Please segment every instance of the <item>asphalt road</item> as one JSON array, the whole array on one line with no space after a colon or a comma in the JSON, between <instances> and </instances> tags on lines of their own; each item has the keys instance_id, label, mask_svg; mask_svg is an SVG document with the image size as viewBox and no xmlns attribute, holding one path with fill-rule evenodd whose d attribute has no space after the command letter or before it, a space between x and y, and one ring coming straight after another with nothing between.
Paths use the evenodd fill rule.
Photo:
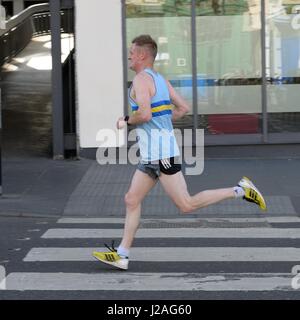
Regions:
<instances>
[{"instance_id":1,"label":"asphalt road","mask_svg":"<svg viewBox=\"0 0 300 320\"><path fill-rule=\"evenodd\" d=\"M145 251L155 248L152 262L151 257L138 258L130 263L130 272L121 272L91 259L87 256L74 258L70 252L78 247L83 252L92 248L103 248L103 242L110 243L107 238L91 238L83 233L91 230L122 229L122 222L98 223L92 222L76 223L68 221L59 224L57 219L14 217L0 217L0 263L7 276L20 274L25 275L32 272L39 275L48 274L54 277L53 286L57 285L54 279L60 276L67 290L57 289L46 285L45 290L40 288L36 290L11 290L9 280L6 284L8 288L0 291L0 300L35 300L69 300L127 300L131 301L138 300L221 300L236 299L241 300L288 299L295 300L300 298L300 289L272 287L267 290L251 288L239 288L227 290L220 286L220 290L209 288L209 280L207 289L201 290L195 290L191 284L191 290L181 290L180 286L184 284L185 279L193 278L195 274L213 277L210 281L217 280L224 275L226 277L220 281L232 281L225 275L233 274L236 281L242 275L252 275L250 281L261 274L266 275L286 274L289 285L293 279L292 268L296 265L300 265L300 256L281 261L274 261L266 254L261 257L263 261L259 261L259 250L266 252L288 252L288 250L300 250L300 237L294 237L278 239L263 237L257 238L249 236L239 238L210 236L201 236L201 232L208 230L212 232L218 227L221 233L225 230L220 223L224 224L224 220L198 220L199 237L191 238L181 228L178 237L168 237L168 234L159 238L151 237L146 238L141 234L135 241L135 249L145 248ZM249 219L243 225L227 221L227 224L232 223L231 228L238 231L253 232L253 230L275 230L279 234L288 230L296 232L300 224L296 222L253 221ZM170 287L170 291L166 288L159 288L155 290L139 287L135 290L122 288L122 281L133 281L133 285L137 285L135 275L145 275L153 277L157 274L163 274L167 277L173 277L178 285L178 289L174 290L168 281L165 285ZM191 248L195 250L215 250L216 254L224 252L220 260L209 261L205 256L186 261L179 256L179 261L168 261L168 248L183 250L182 248ZM90 283L91 287L86 287L85 276L92 276L92 281L109 278L120 277L120 273L122 278L120 290L108 290L106 282L95 288L95 282ZM65 258L60 261L41 255L48 248L56 248L57 252L61 249L68 248ZM254 249L253 253L247 261L234 261L230 256L230 248L238 249L242 253ZM69 230L79 232L77 237L65 238L47 236L47 232L58 229ZM37 257L32 259L34 248L38 248ZM148 228L147 222L143 222L142 232ZM157 224L156 229L164 226L156 219ZM67 279L70 274L79 275L77 279L73 277ZM155 227L155 221L151 221L151 228ZM164 278L160 278L159 282L163 285ZM291 221L299 219L295 216Z\"/></svg>"}]
</instances>

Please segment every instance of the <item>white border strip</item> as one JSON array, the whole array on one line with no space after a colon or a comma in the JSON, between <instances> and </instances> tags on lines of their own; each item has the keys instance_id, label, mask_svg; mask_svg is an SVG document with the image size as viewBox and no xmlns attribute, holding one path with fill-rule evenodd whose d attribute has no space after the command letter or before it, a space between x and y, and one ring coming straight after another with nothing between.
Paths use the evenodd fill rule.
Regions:
<instances>
[{"instance_id":1,"label":"white border strip","mask_svg":"<svg viewBox=\"0 0 300 320\"><path fill-rule=\"evenodd\" d=\"M300 235L299 228L259 228L254 228L155 228L139 229L136 234L136 238L278 238L283 238L300 239ZM110 238L108 239L117 238L121 238L123 234L123 229L101 229L63 228L59 228L55 229L49 229L43 234L42 238L51 239L94 238Z\"/></svg>"},{"instance_id":2,"label":"white border strip","mask_svg":"<svg viewBox=\"0 0 300 320\"><path fill-rule=\"evenodd\" d=\"M287 223L300 222L300 218L292 216L284 217L267 217L263 216L260 218L185 218L163 219L141 219L141 223L149 223L153 222L157 223L161 222L174 223L182 223L205 222L231 222L235 223L242 222L259 222L264 223L262 222L279 223ZM57 221L58 223L71 224L104 224L109 223L114 224L122 224L125 222L125 218L110 217L108 218L62 218Z\"/></svg>"},{"instance_id":3,"label":"white border strip","mask_svg":"<svg viewBox=\"0 0 300 320\"><path fill-rule=\"evenodd\" d=\"M300 261L300 248L278 247L266 247L262 248L258 247L176 247L136 247L131 249L130 254L130 261L166 262L192 262L209 261L213 262L222 261ZM109 251L105 248L62 248L53 247L49 248L32 248L23 260L27 262L46 261L96 261L92 254L95 251Z\"/></svg>"},{"instance_id":4,"label":"white border strip","mask_svg":"<svg viewBox=\"0 0 300 320\"><path fill-rule=\"evenodd\" d=\"M99 290L110 291L211 291L294 291L291 285L292 278L291 274L199 274L195 273L191 274L187 273L137 273L119 272L88 274L74 273L10 273L6 279L7 290L14 290L23 291L27 290L76 291L80 290L85 291Z\"/></svg>"}]
</instances>

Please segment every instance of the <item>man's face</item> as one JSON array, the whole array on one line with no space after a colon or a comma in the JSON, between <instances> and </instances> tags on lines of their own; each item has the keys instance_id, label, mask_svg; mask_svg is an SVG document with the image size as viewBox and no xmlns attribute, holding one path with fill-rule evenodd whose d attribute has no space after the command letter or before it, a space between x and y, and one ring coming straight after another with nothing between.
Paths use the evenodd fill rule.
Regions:
<instances>
[{"instance_id":1,"label":"man's face","mask_svg":"<svg viewBox=\"0 0 300 320\"><path fill-rule=\"evenodd\" d=\"M140 48L134 43L133 43L130 48L128 58L129 64L129 68L132 70L136 70L136 68L139 64L141 61L141 48Z\"/></svg>"}]
</instances>

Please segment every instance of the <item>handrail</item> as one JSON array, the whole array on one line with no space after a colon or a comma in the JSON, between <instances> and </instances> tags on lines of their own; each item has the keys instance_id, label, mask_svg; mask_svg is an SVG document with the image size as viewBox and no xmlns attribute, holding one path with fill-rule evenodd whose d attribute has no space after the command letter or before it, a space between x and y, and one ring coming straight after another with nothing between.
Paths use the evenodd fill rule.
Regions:
<instances>
[{"instance_id":1,"label":"handrail","mask_svg":"<svg viewBox=\"0 0 300 320\"><path fill-rule=\"evenodd\" d=\"M50 5L48 3L42 4L32 5L17 15L14 16L6 22L6 30L0 30L0 67L6 62L10 62L13 57L15 56L26 47L33 37L51 34L50 11ZM74 24L69 22L73 20L73 11L68 7L61 8L61 32L72 33L74 32Z\"/></svg>"},{"instance_id":2,"label":"handrail","mask_svg":"<svg viewBox=\"0 0 300 320\"><path fill-rule=\"evenodd\" d=\"M21 23L28 18L37 13L50 11L49 4L50 3L46 3L42 4L39 4L33 5L27 8L18 14L12 17L8 20L6 22L6 29L2 30L0 30L0 37Z\"/></svg>"}]
</instances>

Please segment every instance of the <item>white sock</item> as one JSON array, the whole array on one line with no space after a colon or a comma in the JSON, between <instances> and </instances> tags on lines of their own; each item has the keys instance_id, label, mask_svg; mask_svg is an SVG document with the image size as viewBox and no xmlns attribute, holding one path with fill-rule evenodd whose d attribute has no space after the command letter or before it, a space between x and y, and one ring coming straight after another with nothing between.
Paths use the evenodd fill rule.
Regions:
<instances>
[{"instance_id":1,"label":"white sock","mask_svg":"<svg viewBox=\"0 0 300 320\"><path fill-rule=\"evenodd\" d=\"M129 249L124 248L120 246L119 246L117 250L118 255L122 258L128 258L129 256Z\"/></svg>"},{"instance_id":2,"label":"white sock","mask_svg":"<svg viewBox=\"0 0 300 320\"><path fill-rule=\"evenodd\" d=\"M245 192L243 188L239 186L236 186L232 189L234 189L235 195L236 198L240 198L244 196L245 194Z\"/></svg>"}]
</instances>

